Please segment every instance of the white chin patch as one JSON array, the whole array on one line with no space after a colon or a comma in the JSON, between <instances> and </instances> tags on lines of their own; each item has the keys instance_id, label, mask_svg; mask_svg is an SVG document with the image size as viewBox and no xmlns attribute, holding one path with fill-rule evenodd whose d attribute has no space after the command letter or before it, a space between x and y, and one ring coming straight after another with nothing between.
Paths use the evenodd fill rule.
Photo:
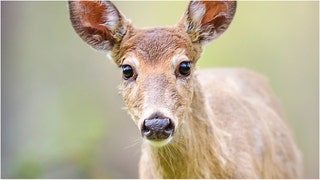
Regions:
<instances>
[{"instance_id":1,"label":"white chin patch","mask_svg":"<svg viewBox=\"0 0 320 180\"><path fill-rule=\"evenodd\" d=\"M157 147L161 147L166 145L170 143L172 139L172 136L168 137L168 138L164 140L156 141L149 140L145 138L146 141L153 146Z\"/></svg>"}]
</instances>

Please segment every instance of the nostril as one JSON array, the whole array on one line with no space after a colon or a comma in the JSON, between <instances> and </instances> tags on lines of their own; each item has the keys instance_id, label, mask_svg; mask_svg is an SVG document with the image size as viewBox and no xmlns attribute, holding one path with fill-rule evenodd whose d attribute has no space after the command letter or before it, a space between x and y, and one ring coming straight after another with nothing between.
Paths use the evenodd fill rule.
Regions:
<instances>
[{"instance_id":1,"label":"nostril","mask_svg":"<svg viewBox=\"0 0 320 180\"><path fill-rule=\"evenodd\" d=\"M167 133L172 133L174 129L173 123L172 123L170 119L169 122L167 126L165 127L164 131Z\"/></svg>"},{"instance_id":2,"label":"nostril","mask_svg":"<svg viewBox=\"0 0 320 180\"><path fill-rule=\"evenodd\" d=\"M173 125L170 119L169 119L165 127L164 128L165 131L172 131L173 129Z\"/></svg>"},{"instance_id":3,"label":"nostril","mask_svg":"<svg viewBox=\"0 0 320 180\"><path fill-rule=\"evenodd\" d=\"M151 132L151 130L147 128L144 128L143 131L143 135L146 136L150 136Z\"/></svg>"},{"instance_id":4,"label":"nostril","mask_svg":"<svg viewBox=\"0 0 320 180\"><path fill-rule=\"evenodd\" d=\"M147 136L149 136L151 133L150 125L148 123L147 124L145 120L144 122L141 129L142 133L142 135Z\"/></svg>"}]
</instances>

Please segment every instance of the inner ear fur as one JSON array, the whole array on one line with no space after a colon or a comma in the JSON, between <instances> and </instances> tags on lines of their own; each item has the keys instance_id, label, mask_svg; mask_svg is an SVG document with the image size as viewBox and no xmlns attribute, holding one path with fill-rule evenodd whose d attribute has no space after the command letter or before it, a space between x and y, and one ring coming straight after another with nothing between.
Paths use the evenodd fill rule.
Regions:
<instances>
[{"instance_id":1,"label":"inner ear fur","mask_svg":"<svg viewBox=\"0 0 320 180\"><path fill-rule=\"evenodd\" d=\"M122 38L126 33L128 24L124 17L113 4L109 1L69 1L69 10L71 22L73 27L79 36L87 43L95 49L100 50L111 51L115 44L121 42Z\"/></svg>"},{"instance_id":2,"label":"inner ear fur","mask_svg":"<svg viewBox=\"0 0 320 180\"><path fill-rule=\"evenodd\" d=\"M212 41L217 38L226 31L232 21L236 11L236 1L191 1L186 12L182 21L188 34L189 34L193 42L198 42L202 44L205 44Z\"/></svg>"}]
</instances>

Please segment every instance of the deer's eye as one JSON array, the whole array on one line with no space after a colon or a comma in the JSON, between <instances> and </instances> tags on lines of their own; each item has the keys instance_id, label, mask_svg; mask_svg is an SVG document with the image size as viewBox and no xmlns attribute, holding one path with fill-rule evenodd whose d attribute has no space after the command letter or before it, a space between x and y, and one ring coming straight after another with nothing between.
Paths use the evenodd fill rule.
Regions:
<instances>
[{"instance_id":1,"label":"deer's eye","mask_svg":"<svg viewBox=\"0 0 320 180\"><path fill-rule=\"evenodd\" d=\"M191 71L191 62L189 61L183 61L185 62L181 62L178 68L179 74L183 76L187 76L190 75Z\"/></svg>"},{"instance_id":2,"label":"deer's eye","mask_svg":"<svg viewBox=\"0 0 320 180\"><path fill-rule=\"evenodd\" d=\"M134 73L133 68L129 65L124 65L120 66L122 67L123 78L126 80L131 79L129 78L133 77Z\"/></svg>"}]
</instances>

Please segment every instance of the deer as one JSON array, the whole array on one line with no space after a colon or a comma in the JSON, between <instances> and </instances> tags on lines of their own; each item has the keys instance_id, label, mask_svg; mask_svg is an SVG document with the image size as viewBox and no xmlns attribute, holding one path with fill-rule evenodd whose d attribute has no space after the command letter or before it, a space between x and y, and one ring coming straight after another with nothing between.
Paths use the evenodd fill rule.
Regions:
<instances>
[{"instance_id":1,"label":"deer","mask_svg":"<svg viewBox=\"0 0 320 180\"><path fill-rule=\"evenodd\" d=\"M168 27L136 28L125 17L111 1L69 1L68 6L72 26L81 39L96 50L104 52L110 57L122 72L120 89L126 109L140 132L143 140L139 168L139 178L298 178L302 176L302 156L287 122L286 116L280 101L272 90L268 80L265 76L246 68L226 67L202 69L198 70L196 64L202 54L204 46L216 39L227 30L234 17L236 10L236 1L210 1L194 0L190 1L187 9L177 24Z\"/></svg>"}]
</instances>

